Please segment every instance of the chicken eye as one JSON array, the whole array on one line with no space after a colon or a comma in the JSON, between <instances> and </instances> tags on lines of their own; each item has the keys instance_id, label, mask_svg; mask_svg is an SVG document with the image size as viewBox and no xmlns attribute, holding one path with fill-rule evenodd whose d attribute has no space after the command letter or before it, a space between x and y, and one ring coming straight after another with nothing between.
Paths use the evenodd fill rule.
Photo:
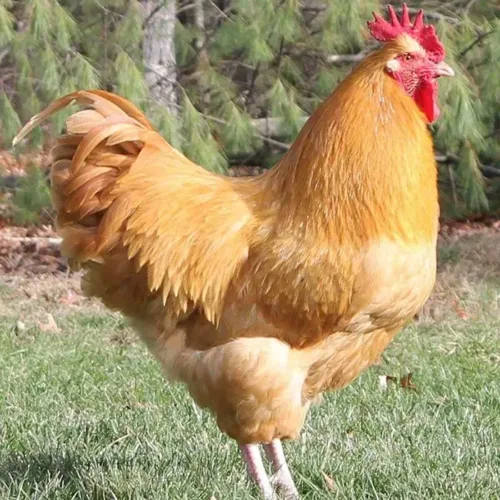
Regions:
<instances>
[{"instance_id":1,"label":"chicken eye","mask_svg":"<svg viewBox=\"0 0 500 500\"><path fill-rule=\"evenodd\" d=\"M409 53L407 53L403 55L403 60L405 61L409 61L413 59L413 55Z\"/></svg>"}]
</instances>

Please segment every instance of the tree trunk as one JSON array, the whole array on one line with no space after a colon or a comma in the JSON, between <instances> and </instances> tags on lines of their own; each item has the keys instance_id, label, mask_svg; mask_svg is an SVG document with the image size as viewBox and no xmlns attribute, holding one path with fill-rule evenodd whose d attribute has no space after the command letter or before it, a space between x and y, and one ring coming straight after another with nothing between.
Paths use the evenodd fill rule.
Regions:
<instances>
[{"instance_id":1,"label":"tree trunk","mask_svg":"<svg viewBox=\"0 0 500 500\"><path fill-rule=\"evenodd\" d=\"M195 27L199 30L199 34L195 42L195 46L199 53L201 51L204 45L205 21L203 0L195 0L194 15L195 13Z\"/></svg>"},{"instance_id":2,"label":"tree trunk","mask_svg":"<svg viewBox=\"0 0 500 500\"><path fill-rule=\"evenodd\" d=\"M143 0L145 26L143 51L146 74L145 79L149 89L151 98L159 105L168 109L171 114L175 115L178 109L177 104L176 81L177 76L176 65L175 46L176 0Z\"/></svg>"}]
</instances>

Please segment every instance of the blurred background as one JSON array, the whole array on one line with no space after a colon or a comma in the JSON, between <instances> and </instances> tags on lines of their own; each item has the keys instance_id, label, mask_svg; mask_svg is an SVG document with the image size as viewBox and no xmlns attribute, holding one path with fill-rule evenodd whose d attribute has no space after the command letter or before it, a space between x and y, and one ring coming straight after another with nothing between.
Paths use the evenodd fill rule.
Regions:
<instances>
[{"instance_id":1,"label":"blurred background","mask_svg":"<svg viewBox=\"0 0 500 500\"><path fill-rule=\"evenodd\" d=\"M376 42L368 37L366 22L373 12L385 8L385 2L373 0L132 0L0 0L0 147L0 189L3 194L2 215L21 224L50 220L50 202L43 171L48 162L41 146L48 150L51 135L37 129L23 149L12 152L9 145L19 126L57 97L76 89L101 88L122 94L143 108L164 136L187 156L213 171L243 176L270 167L285 152L308 116ZM439 84L442 116L433 127L440 178L442 212L445 218L483 217L500 213L500 5L493 0L408 1L411 11L424 8L428 21L436 24L441 39L447 47L447 59L458 75ZM62 131L65 115L56 115L51 134Z\"/></svg>"}]
</instances>

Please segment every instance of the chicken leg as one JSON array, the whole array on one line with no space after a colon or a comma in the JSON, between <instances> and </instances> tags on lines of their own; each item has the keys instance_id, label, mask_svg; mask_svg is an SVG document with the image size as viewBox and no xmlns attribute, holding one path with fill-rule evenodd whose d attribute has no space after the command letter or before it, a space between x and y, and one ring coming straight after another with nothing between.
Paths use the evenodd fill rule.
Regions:
<instances>
[{"instance_id":1,"label":"chicken leg","mask_svg":"<svg viewBox=\"0 0 500 500\"><path fill-rule=\"evenodd\" d=\"M283 495L283 500L299 500L299 495L292 478L284 453L281 442L278 438L269 443L264 445L267 458L271 462L274 472L270 480L267 476L259 448L257 444L240 445L240 449L247 467L248 472L250 476L255 482L261 491L265 500L276 500L274 489L275 486Z\"/></svg>"},{"instance_id":2,"label":"chicken leg","mask_svg":"<svg viewBox=\"0 0 500 500\"><path fill-rule=\"evenodd\" d=\"M267 457L272 464L274 470L274 474L271 478L271 484L281 490L285 500L299 500L299 494L292 477L285 457L281 442L278 438L269 443L264 445L264 447Z\"/></svg>"},{"instance_id":3,"label":"chicken leg","mask_svg":"<svg viewBox=\"0 0 500 500\"><path fill-rule=\"evenodd\" d=\"M274 500L276 499L273 488L265 470L258 444L248 444L239 446L244 460L246 464L249 475L255 482L261 491L265 500Z\"/></svg>"}]
</instances>

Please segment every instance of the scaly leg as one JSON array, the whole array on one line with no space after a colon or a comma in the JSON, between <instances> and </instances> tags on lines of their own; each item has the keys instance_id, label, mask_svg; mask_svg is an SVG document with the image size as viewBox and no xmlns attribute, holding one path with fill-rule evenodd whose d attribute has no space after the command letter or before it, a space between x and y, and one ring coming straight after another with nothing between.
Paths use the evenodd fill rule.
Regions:
<instances>
[{"instance_id":1,"label":"scaly leg","mask_svg":"<svg viewBox=\"0 0 500 500\"><path fill-rule=\"evenodd\" d=\"M299 500L299 494L292 477L285 457L281 442L278 438L269 443L264 445L265 450L267 457L271 462L275 471L271 479L271 483L281 490L283 492L285 500Z\"/></svg>"},{"instance_id":2,"label":"scaly leg","mask_svg":"<svg viewBox=\"0 0 500 500\"><path fill-rule=\"evenodd\" d=\"M266 500L275 500L275 496L273 488L265 470L258 444L248 444L246 445L240 445L240 449L244 460L247 466L248 473L258 486Z\"/></svg>"}]
</instances>

